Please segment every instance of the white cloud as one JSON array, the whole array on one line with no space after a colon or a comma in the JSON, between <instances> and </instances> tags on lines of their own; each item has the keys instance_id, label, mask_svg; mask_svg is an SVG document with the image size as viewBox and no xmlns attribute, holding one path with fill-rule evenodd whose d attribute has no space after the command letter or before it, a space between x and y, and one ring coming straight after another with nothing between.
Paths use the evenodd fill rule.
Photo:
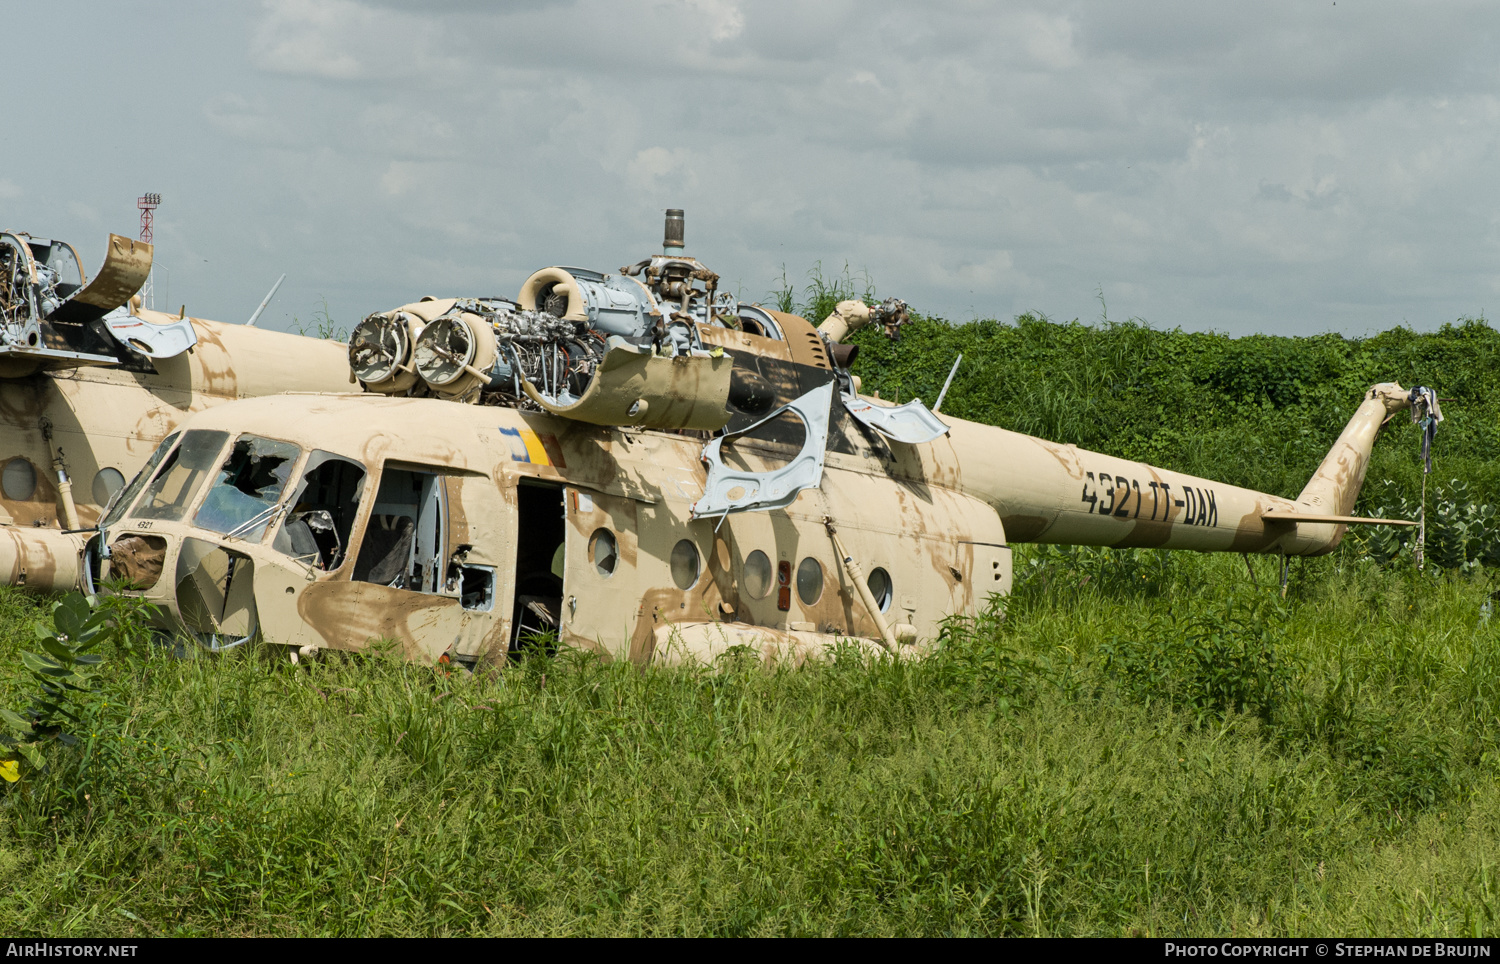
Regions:
<instances>
[{"instance_id":1,"label":"white cloud","mask_svg":"<svg viewBox=\"0 0 1500 964\"><path fill-rule=\"evenodd\" d=\"M708 36L715 41L724 41L736 38L743 32L745 24L744 16L737 3L732 0L686 0L688 6L697 11L707 19L709 26Z\"/></svg>"},{"instance_id":2,"label":"white cloud","mask_svg":"<svg viewBox=\"0 0 1500 964\"><path fill-rule=\"evenodd\" d=\"M262 145L285 143L289 135L283 122L263 101L253 104L240 94L226 93L213 98L203 107L204 116L213 127L236 139Z\"/></svg>"},{"instance_id":3,"label":"white cloud","mask_svg":"<svg viewBox=\"0 0 1500 964\"><path fill-rule=\"evenodd\" d=\"M420 175L420 167L408 162L392 161L381 176L380 185L384 193L388 196L398 196L406 194L415 186Z\"/></svg>"},{"instance_id":4,"label":"white cloud","mask_svg":"<svg viewBox=\"0 0 1500 964\"><path fill-rule=\"evenodd\" d=\"M1025 50L1038 65L1054 70L1072 67L1078 63L1079 56L1074 44L1074 25L1070 18L1063 16L1049 16L1028 12L1021 19Z\"/></svg>"},{"instance_id":5,"label":"white cloud","mask_svg":"<svg viewBox=\"0 0 1500 964\"><path fill-rule=\"evenodd\" d=\"M696 187L696 178L691 166L689 153L682 149L669 149L657 146L638 151L626 166L629 182L634 187L647 190L656 188L661 180L672 179L685 189Z\"/></svg>"},{"instance_id":6,"label":"white cloud","mask_svg":"<svg viewBox=\"0 0 1500 964\"><path fill-rule=\"evenodd\" d=\"M440 56L427 42L443 28L439 19L426 12L374 8L352 0L264 0L265 14L253 34L250 49L253 61L262 69L274 73L344 81L405 79L436 67Z\"/></svg>"},{"instance_id":7,"label":"white cloud","mask_svg":"<svg viewBox=\"0 0 1500 964\"><path fill-rule=\"evenodd\" d=\"M84 206L114 230L131 231L140 189L163 189L162 245L203 251L202 274L178 256L173 295L239 317L281 270L290 271L279 305L327 294L336 314L355 316L446 285L480 294L510 294L530 270L550 262L617 267L657 247L662 207L686 207L690 249L756 297L786 268L795 279L815 261L869 270L880 290L954 318L1038 309L1057 317L1097 317L1096 287L1104 286L1112 316L1239 331L1439 323L1492 305L1500 287L1500 196L1492 175L1500 149L1500 64L1489 53L1500 7L1456 0L1422 11L1375 2L1327 5L1278 0L1243 8L1182 0L938 0L920 5L883 0L529 0L518 2L383 0L243 0L186 8L159 41L185 53L152 95L150 116L111 101L107 79L131 68L130 11L106 9L63 60L27 53L16 69L48 70L58 111L86 118L91 139L171 147L101 155L64 143L48 157L16 156L0 184L9 223L64 237L98 231ZM63 17L38 9L16 48L41 52Z\"/></svg>"},{"instance_id":8,"label":"white cloud","mask_svg":"<svg viewBox=\"0 0 1500 964\"><path fill-rule=\"evenodd\" d=\"M351 27L367 25L372 18L367 9L351 0L268 0L269 15L257 30L252 47L253 54L263 68L279 73L312 75L335 79L352 79L362 75L360 60L347 47L347 35Z\"/></svg>"},{"instance_id":9,"label":"white cloud","mask_svg":"<svg viewBox=\"0 0 1500 964\"><path fill-rule=\"evenodd\" d=\"M75 200L68 203L67 210L71 216L81 222L93 225L99 225L102 219L99 212L90 205Z\"/></svg>"}]
</instances>

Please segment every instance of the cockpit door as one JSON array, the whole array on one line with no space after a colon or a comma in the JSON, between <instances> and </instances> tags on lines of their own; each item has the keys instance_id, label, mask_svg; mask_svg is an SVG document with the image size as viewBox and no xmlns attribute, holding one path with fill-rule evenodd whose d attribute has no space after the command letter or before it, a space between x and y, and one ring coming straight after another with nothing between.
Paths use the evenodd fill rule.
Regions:
<instances>
[{"instance_id":1,"label":"cockpit door","mask_svg":"<svg viewBox=\"0 0 1500 964\"><path fill-rule=\"evenodd\" d=\"M334 571L324 572L308 554L284 553L257 569L256 597L266 638L277 643L362 651L375 640L388 639L398 642L408 658L434 661L446 653L461 657L476 652L495 622L493 567L485 574L464 571L482 569L482 562L456 538L456 517L467 519L474 512L464 482L486 484L488 480L463 478L419 465L384 464L372 498L363 497L347 549ZM294 506L288 514L296 518L300 511Z\"/></svg>"}]
</instances>

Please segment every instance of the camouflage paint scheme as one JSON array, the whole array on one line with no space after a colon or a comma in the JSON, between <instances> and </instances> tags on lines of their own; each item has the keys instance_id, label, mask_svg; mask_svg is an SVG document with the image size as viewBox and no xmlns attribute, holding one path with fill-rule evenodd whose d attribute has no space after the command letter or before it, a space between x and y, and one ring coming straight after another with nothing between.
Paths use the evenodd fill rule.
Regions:
<instances>
[{"instance_id":1,"label":"camouflage paint scheme","mask_svg":"<svg viewBox=\"0 0 1500 964\"><path fill-rule=\"evenodd\" d=\"M136 507L122 505L106 531L111 558L90 549L91 575L100 577L138 552L155 553L138 590L213 645L258 636L308 654L321 649L360 651L379 638L395 639L413 661L451 660L481 666L508 658L525 607L518 591L529 531L541 524L535 505L553 506L562 519L561 607L555 626L562 642L634 662L706 660L735 645L748 645L770 660L800 661L842 638L873 653L883 635L834 546L827 523L835 524L847 553L866 575L881 569L889 579L884 611L901 655L922 655L949 614L972 614L1011 586L1011 543L1034 542L1317 555L1337 546L1350 518L1380 424L1409 403L1400 385L1372 387L1299 499L1288 500L942 415L949 434L922 445L893 441L863 427L834 401L821 486L803 490L788 508L695 520L690 510L705 490L704 433L594 425L551 414L432 398L292 393L207 408L180 422L183 430L222 431L221 462L241 432L298 446L287 486L295 486L314 449L359 464L364 475L342 556L326 568L293 558L275 544L293 505L255 539L219 535L192 522L211 486L203 485L177 521L143 517ZM391 519L373 506L385 476L436 479L440 578L426 592L352 578L364 539ZM776 341L728 328L703 328L702 337L771 380L827 380L838 343L869 311L849 301L819 329L797 316L776 315L787 337ZM783 463L798 447L782 440L750 438L735 444L737 464L761 471ZM471 572L493 579L486 605L463 596ZM754 553L765 553L772 574L767 584L746 570ZM803 593L797 573L820 574L820 590ZM698 564L674 568L674 555Z\"/></svg>"}]
</instances>

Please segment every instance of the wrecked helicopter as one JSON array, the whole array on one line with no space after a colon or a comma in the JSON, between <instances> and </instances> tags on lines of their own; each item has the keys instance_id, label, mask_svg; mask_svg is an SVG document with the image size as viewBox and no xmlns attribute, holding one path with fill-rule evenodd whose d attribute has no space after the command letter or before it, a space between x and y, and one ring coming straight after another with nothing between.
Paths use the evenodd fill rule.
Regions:
<instances>
[{"instance_id":1,"label":"wrecked helicopter","mask_svg":"<svg viewBox=\"0 0 1500 964\"><path fill-rule=\"evenodd\" d=\"M12 585L42 590L66 590L80 585L79 552L105 506L139 470L161 441L191 413L235 399L296 389L330 392L359 390L344 364L342 345L244 325L232 325L144 308L138 293L151 271L153 245L110 234L103 264L91 280L85 274L72 244L18 232L0 232L0 573Z\"/></svg>"},{"instance_id":2,"label":"wrecked helicopter","mask_svg":"<svg viewBox=\"0 0 1500 964\"><path fill-rule=\"evenodd\" d=\"M347 360L360 394L296 393L238 401L194 414L166 437L104 516L83 557L84 577L94 587L113 577L162 608L164 627L218 650L259 638L306 658L322 650L360 651L379 638L397 640L410 660L484 666L508 659L535 637L638 662L706 661L738 645L771 660L801 661L842 640L869 651L921 655L948 614L972 614L1012 584L1011 544L1029 542L1305 555L1331 552L1351 524L1379 521L1352 516L1376 435L1385 419L1409 406L1408 391L1392 383L1371 387L1297 499L1282 498L951 417L912 400L900 406L861 394L848 334L872 323L896 334L907 315L903 303L844 301L820 324L731 298L713 271L685 252L682 211L669 210L663 251L611 273L556 266L532 273L514 298L429 298L366 317L351 334Z\"/></svg>"}]
</instances>

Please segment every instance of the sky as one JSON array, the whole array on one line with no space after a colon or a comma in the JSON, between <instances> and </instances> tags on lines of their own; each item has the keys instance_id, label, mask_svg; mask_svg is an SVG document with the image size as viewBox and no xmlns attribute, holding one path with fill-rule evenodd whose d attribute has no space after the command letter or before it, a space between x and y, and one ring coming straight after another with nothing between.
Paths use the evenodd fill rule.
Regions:
<instances>
[{"instance_id":1,"label":"sky","mask_svg":"<svg viewBox=\"0 0 1500 964\"><path fill-rule=\"evenodd\" d=\"M1500 4L1459 0L1407 3L1342 0L1018 2L841 0L303 0L25 4L6 0L7 74L32 86L7 85L8 146L0 166L0 227L73 242L92 275L109 233L138 234L137 196L158 191L156 306L226 321L246 320L280 273L288 276L261 324L295 331L326 314L340 325L426 295L514 295L531 271L556 263L612 271L660 250L664 208L685 208L687 247L745 300L760 301L785 281L801 289L814 266L870 278L877 292L957 322L1037 312L1057 320L1141 319L1154 327L1245 333L1362 335L1400 325L1422 330L1500 310Z\"/></svg>"}]
</instances>

